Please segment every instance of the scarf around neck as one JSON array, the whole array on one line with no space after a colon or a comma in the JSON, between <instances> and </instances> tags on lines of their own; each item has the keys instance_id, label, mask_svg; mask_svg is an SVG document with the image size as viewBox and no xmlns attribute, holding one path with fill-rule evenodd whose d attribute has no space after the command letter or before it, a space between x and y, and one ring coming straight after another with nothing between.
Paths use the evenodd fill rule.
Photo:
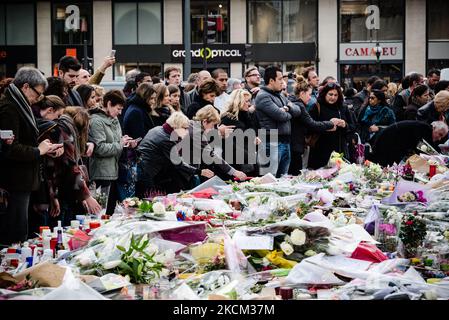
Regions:
<instances>
[{"instance_id":1,"label":"scarf around neck","mask_svg":"<svg viewBox=\"0 0 449 320\"><path fill-rule=\"evenodd\" d=\"M29 103L22 93L19 88L17 88L12 82L8 87L8 92L10 93L11 97L14 101L19 107L18 109L20 113L28 123L34 131L37 137L38 135L39 137L39 132L36 121Z\"/></svg>"},{"instance_id":2,"label":"scarf around neck","mask_svg":"<svg viewBox=\"0 0 449 320\"><path fill-rule=\"evenodd\" d=\"M384 113L384 110L386 107L378 105L374 107L368 106L362 119L363 124L364 123L371 124L375 124L379 122L382 118Z\"/></svg>"}]
</instances>

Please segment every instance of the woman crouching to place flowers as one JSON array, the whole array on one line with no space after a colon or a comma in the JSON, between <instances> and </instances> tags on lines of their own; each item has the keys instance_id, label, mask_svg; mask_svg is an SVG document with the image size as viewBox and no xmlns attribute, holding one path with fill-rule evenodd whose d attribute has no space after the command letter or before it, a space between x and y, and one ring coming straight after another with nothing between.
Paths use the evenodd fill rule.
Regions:
<instances>
[{"instance_id":1,"label":"woman crouching to place flowers","mask_svg":"<svg viewBox=\"0 0 449 320\"><path fill-rule=\"evenodd\" d=\"M217 173L222 179L227 180L231 177L234 177L240 180L245 180L247 176L244 172L235 169L219 156L216 154L214 149L210 143L212 130L216 129L221 137L227 138L231 127L222 125L223 126L218 127L220 120L220 116L216 108L211 105L207 105L198 111L189 126L190 150L190 157L184 160L189 163L204 169L209 169ZM200 155L200 159L195 158Z\"/></svg>"},{"instance_id":2,"label":"woman crouching to place flowers","mask_svg":"<svg viewBox=\"0 0 449 320\"><path fill-rule=\"evenodd\" d=\"M168 192L179 192L182 186L187 184L191 180L194 175L201 175L210 179L215 174L211 171L206 169L202 170L187 164L181 159L176 151L176 143L188 135L189 120L185 115L180 112L174 112L162 126L155 127L148 132L138 147L137 152L139 157L137 171L136 196L143 199L147 194L157 190L164 190Z\"/></svg>"}]
</instances>

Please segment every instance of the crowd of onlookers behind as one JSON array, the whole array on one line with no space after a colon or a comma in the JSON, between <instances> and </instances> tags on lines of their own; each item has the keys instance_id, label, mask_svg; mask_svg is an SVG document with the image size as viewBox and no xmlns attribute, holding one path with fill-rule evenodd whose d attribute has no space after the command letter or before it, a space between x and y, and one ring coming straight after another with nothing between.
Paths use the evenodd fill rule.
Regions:
<instances>
[{"instance_id":1,"label":"crowd of onlookers behind","mask_svg":"<svg viewBox=\"0 0 449 320\"><path fill-rule=\"evenodd\" d=\"M240 79L229 79L226 71L222 69L192 73L184 83L181 79L181 70L170 66L159 77L137 70L128 72L124 90L105 90L101 85L102 78L115 61L114 57L106 57L102 66L92 75L84 69L76 58L65 56L59 61L59 76L46 78L38 69L25 67L19 70L14 79L3 79L0 84L0 130L12 130L13 136L0 140L0 245L24 240L41 225L55 226L59 219L67 226L77 214L98 213L104 208L107 214L113 214L117 202L131 196L148 197L190 189L215 175L226 180L243 180L269 172L278 177L287 174L297 175L305 168L316 169L326 165L333 150L342 154L351 162L360 162L367 158L387 166L400 161L409 154L420 140L424 139L436 148L448 138L449 81L440 80L440 70L431 70L426 78L417 72L407 75L400 84L388 83L376 76L370 77L360 93L352 88L342 88L332 75L321 80L312 66L287 75L274 65L266 68L249 67ZM179 147L180 140L188 142L188 150ZM210 138L215 132L220 144ZM238 139L244 135L252 139Z\"/></svg>"}]
</instances>

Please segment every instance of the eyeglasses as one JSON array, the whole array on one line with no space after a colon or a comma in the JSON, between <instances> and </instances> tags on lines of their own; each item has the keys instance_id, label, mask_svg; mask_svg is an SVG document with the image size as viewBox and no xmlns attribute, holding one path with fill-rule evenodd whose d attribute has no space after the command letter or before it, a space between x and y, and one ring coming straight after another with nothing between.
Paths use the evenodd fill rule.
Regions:
<instances>
[{"instance_id":1,"label":"eyeglasses","mask_svg":"<svg viewBox=\"0 0 449 320\"><path fill-rule=\"evenodd\" d=\"M260 77L260 74L252 74L247 76L248 77L252 77L253 76Z\"/></svg>"},{"instance_id":2,"label":"eyeglasses","mask_svg":"<svg viewBox=\"0 0 449 320\"><path fill-rule=\"evenodd\" d=\"M41 93L34 88L35 87L30 86L31 89L36 93L38 97L36 98L39 100L43 99L45 97L43 93Z\"/></svg>"},{"instance_id":3,"label":"eyeglasses","mask_svg":"<svg viewBox=\"0 0 449 320\"><path fill-rule=\"evenodd\" d=\"M374 96L370 96L369 99L369 100L373 100L378 98Z\"/></svg>"}]
</instances>

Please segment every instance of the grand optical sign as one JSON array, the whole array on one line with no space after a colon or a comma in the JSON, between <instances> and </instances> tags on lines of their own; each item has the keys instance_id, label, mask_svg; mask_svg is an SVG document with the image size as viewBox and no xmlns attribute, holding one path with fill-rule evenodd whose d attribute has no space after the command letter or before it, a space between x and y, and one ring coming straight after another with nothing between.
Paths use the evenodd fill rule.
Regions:
<instances>
[{"instance_id":1,"label":"grand optical sign","mask_svg":"<svg viewBox=\"0 0 449 320\"><path fill-rule=\"evenodd\" d=\"M203 61L205 57L207 61L211 63L214 62L241 62L244 56L245 45L210 45L204 48L200 46L193 46L191 52L192 62ZM171 58L172 62L184 62L186 53L183 46L172 46L171 51Z\"/></svg>"},{"instance_id":2,"label":"grand optical sign","mask_svg":"<svg viewBox=\"0 0 449 320\"><path fill-rule=\"evenodd\" d=\"M377 60L375 48L377 43L360 43L356 44L352 43L341 43L340 46L340 61L375 61ZM393 60L403 60L403 43L379 43L382 50L380 57L380 61Z\"/></svg>"}]
</instances>

